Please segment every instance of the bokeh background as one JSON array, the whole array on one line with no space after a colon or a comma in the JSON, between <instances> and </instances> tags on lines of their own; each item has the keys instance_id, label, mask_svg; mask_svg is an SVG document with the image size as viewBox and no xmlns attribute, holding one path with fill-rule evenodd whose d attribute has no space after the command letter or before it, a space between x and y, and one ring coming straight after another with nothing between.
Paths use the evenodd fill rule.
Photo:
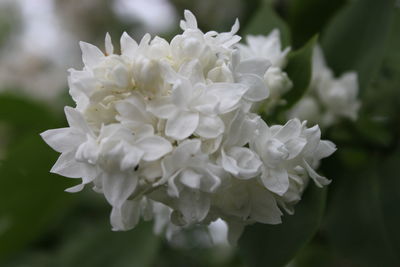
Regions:
<instances>
[{"instance_id":1,"label":"bokeh background","mask_svg":"<svg viewBox=\"0 0 400 267\"><path fill-rule=\"evenodd\" d=\"M156 267L205 266L351 266L400 266L400 1L392 0L201 0L0 0L0 266L88 266L152 266ZM284 44L296 49L301 47L317 33L329 65L337 75L349 70L358 70L362 105L357 122L343 121L323 132L324 138L334 140L339 150L332 157L322 162L321 172L334 181L327 190L308 189L294 216L285 215L282 226L257 225L248 227L237 247L231 247L223 242L212 244L209 236L201 229L194 229L177 237L171 242L152 234L152 223L144 222L133 231L113 233L108 221L110 208L103 198L87 189L77 194L64 193L64 189L74 184L73 180L48 173L58 155L43 143L39 135L43 130L66 126L62 107L73 104L67 92L67 68L82 68L78 41L82 40L103 47L105 33L110 32L115 44L125 30L138 41L145 32L169 39L179 31L178 26L184 9L189 9L195 14L203 31L212 30L227 31L237 16L241 23L241 34L266 34L276 26L281 30Z\"/></svg>"}]
</instances>

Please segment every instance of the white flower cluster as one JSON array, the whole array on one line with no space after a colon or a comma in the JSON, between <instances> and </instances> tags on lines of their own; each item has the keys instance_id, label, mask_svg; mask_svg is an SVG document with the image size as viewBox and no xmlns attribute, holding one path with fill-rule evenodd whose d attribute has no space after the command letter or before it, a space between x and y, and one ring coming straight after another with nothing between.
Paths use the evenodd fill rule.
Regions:
<instances>
[{"instance_id":1,"label":"white flower cluster","mask_svg":"<svg viewBox=\"0 0 400 267\"><path fill-rule=\"evenodd\" d=\"M81 43L84 66L83 70L70 70L69 83L70 93L76 103L76 108L66 107L65 111L69 124L67 128L48 130L41 135L51 147L62 154L51 171L67 177L82 179L82 183L66 190L70 192L81 191L86 184L93 184L93 190L103 194L112 207L111 222L114 230L125 230L135 227L140 217L156 220L156 231L171 223L177 228L198 224L206 225L220 218L228 222L231 241L238 237L244 225L256 222L276 224L281 222L282 208L292 213L293 205L299 200L310 176L320 187L330 182L314 171L320 160L334 152L335 147L330 141L321 141L319 126L309 128L297 119L290 120L284 125L269 126L256 114L251 112L252 105L269 97L269 72L278 73L287 84L288 79L278 68L285 60L287 50L281 52L278 46L270 47L280 55L273 58L252 56L251 52L257 45L268 51L262 38L249 38L249 46L241 45L237 48L240 37L235 35L239 27L237 21L230 32L218 33L213 31L204 33L198 29L196 19L192 13L185 11L185 20L181 21L182 34L175 36L170 43L159 37L152 39L146 34L138 44L124 32L121 38L121 54L115 54L109 35L106 36L105 54L93 45Z\"/></svg>"},{"instance_id":2,"label":"white flower cluster","mask_svg":"<svg viewBox=\"0 0 400 267\"><path fill-rule=\"evenodd\" d=\"M357 97L358 93L358 81L356 72L347 72L343 74L338 78L334 78L332 70L326 64L321 47L317 45L314 49L313 54L312 80L309 91L288 113L290 118L296 117L313 123L318 124L322 127L328 127L332 125L341 118L347 118L352 120L356 120L358 111L360 107L360 103Z\"/></svg>"}]
</instances>

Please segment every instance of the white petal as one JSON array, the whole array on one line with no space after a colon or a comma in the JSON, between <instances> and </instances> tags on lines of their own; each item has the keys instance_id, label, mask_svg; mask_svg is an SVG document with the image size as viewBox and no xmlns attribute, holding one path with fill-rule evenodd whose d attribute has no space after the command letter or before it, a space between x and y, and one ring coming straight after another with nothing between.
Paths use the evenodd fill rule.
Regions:
<instances>
[{"instance_id":1,"label":"white petal","mask_svg":"<svg viewBox=\"0 0 400 267\"><path fill-rule=\"evenodd\" d=\"M99 157L100 156L101 148L98 144L96 140L92 138L88 138L84 143L80 144L76 151L75 156L76 160L90 163L91 164L96 164Z\"/></svg>"},{"instance_id":2,"label":"white petal","mask_svg":"<svg viewBox=\"0 0 400 267\"><path fill-rule=\"evenodd\" d=\"M322 187L326 185L330 184L331 181L315 172L315 170L306 162L308 161L303 160L304 166L306 169L311 178L313 179L315 183L318 187Z\"/></svg>"},{"instance_id":3,"label":"white petal","mask_svg":"<svg viewBox=\"0 0 400 267\"><path fill-rule=\"evenodd\" d=\"M133 123L134 125L139 126L143 124L152 124L152 117L150 113L146 111L144 103L141 102L138 98L134 97L116 103L115 106L116 109L120 115L117 115L116 118L123 123L128 121Z\"/></svg>"},{"instance_id":4,"label":"white petal","mask_svg":"<svg viewBox=\"0 0 400 267\"><path fill-rule=\"evenodd\" d=\"M285 142L289 140L291 138L297 137L300 135L301 129L301 124L299 120L297 119L291 119L275 134L275 138L279 139L281 142Z\"/></svg>"},{"instance_id":5,"label":"white petal","mask_svg":"<svg viewBox=\"0 0 400 267\"><path fill-rule=\"evenodd\" d=\"M190 29L197 29L197 22L196 18L193 14L193 13L188 10L185 10L184 12L184 16L185 20L181 20L180 25L180 26L183 30Z\"/></svg>"},{"instance_id":6,"label":"white petal","mask_svg":"<svg viewBox=\"0 0 400 267\"><path fill-rule=\"evenodd\" d=\"M121 37L120 41L121 47L121 54L126 56L132 59L134 58L137 48L138 50L138 45L136 41L129 36L126 32L124 32Z\"/></svg>"},{"instance_id":7,"label":"white petal","mask_svg":"<svg viewBox=\"0 0 400 267\"><path fill-rule=\"evenodd\" d=\"M321 137L321 133L320 129L318 125L315 125L314 127L308 128L303 131L303 135L307 138L307 144L304 149L303 152L305 154L314 154L314 153L318 147L321 141L320 139Z\"/></svg>"},{"instance_id":8,"label":"white petal","mask_svg":"<svg viewBox=\"0 0 400 267\"><path fill-rule=\"evenodd\" d=\"M138 181L138 177L134 174L126 173L122 173L118 172L110 173L102 172L102 178L103 184L102 184L104 195L108 202L114 207L121 207L134 191L136 187Z\"/></svg>"},{"instance_id":9,"label":"white petal","mask_svg":"<svg viewBox=\"0 0 400 267\"><path fill-rule=\"evenodd\" d=\"M185 77L187 77L191 84L196 85L194 84L201 83L205 83L204 75L204 71L198 59L196 59L183 63L179 70L179 74Z\"/></svg>"},{"instance_id":10,"label":"white petal","mask_svg":"<svg viewBox=\"0 0 400 267\"><path fill-rule=\"evenodd\" d=\"M120 207L113 207L112 210L110 217L110 221L112 226L112 230L115 231L124 231L129 230L135 227L139 221L140 217L140 210L141 204L140 206L140 201L136 201L128 200Z\"/></svg>"},{"instance_id":11,"label":"white petal","mask_svg":"<svg viewBox=\"0 0 400 267\"><path fill-rule=\"evenodd\" d=\"M78 184L78 185L65 189L65 192L72 193L81 192L79 191L83 190L84 186L84 184Z\"/></svg>"},{"instance_id":12,"label":"white petal","mask_svg":"<svg viewBox=\"0 0 400 267\"><path fill-rule=\"evenodd\" d=\"M258 157L254 152L247 148L243 147L233 147L228 149L226 154L224 150L221 151L222 155L222 165L224 169L240 178L247 179L251 178L257 175L261 167L262 163Z\"/></svg>"},{"instance_id":13,"label":"white petal","mask_svg":"<svg viewBox=\"0 0 400 267\"><path fill-rule=\"evenodd\" d=\"M192 107L193 109L198 111L201 113L209 115L215 115L218 111L218 107L219 101L218 97L214 95L204 94L202 95L201 95L197 98L192 100Z\"/></svg>"},{"instance_id":14,"label":"white petal","mask_svg":"<svg viewBox=\"0 0 400 267\"><path fill-rule=\"evenodd\" d=\"M208 175L201 185L201 190L205 192L214 193L218 188L221 184L221 178L219 177L224 177L227 175L226 174L221 167L210 163L208 164L207 164L205 168Z\"/></svg>"},{"instance_id":15,"label":"white petal","mask_svg":"<svg viewBox=\"0 0 400 267\"><path fill-rule=\"evenodd\" d=\"M144 152L143 159L143 160L148 161L152 161L156 160L160 158L171 151L172 150L172 146L170 142L163 138L158 136L151 136L141 139L137 144L136 142L136 146Z\"/></svg>"},{"instance_id":16,"label":"white petal","mask_svg":"<svg viewBox=\"0 0 400 267\"><path fill-rule=\"evenodd\" d=\"M231 83L215 83L211 85L207 88L209 94L214 95L219 99L219 113L226 113L236 108L239 102L248 89L248 87L244 85Z\"/></svg>"},{"instance_id":17,"label":"white petal","mask_svg":"<svg viewBox=\"0 0 400 267\"><path fill-rule=\"evenodd\" d=\"M163 173L162 170L161 161L155 161L151 162L142 162L141 164L140 175L142 176L148 181L154 184L156 180L160 180L158 178L162 177Z\"/></svg>"},{"instance_id":18,"label":"white petal","mask_svg":"<svg viewBox=\"0 0 400 267\"><path fill-rule=\"evenodd\" d=\"M250 101L255 102L260 101L266 99L269 95L269 90L266 86L262 78L256 75L252 74L245 74L243 75L242 75L238 78L238 82L247 86L248 90L244 96L244 98Z\"/></svg>"},{"instance_id":19,"label":"white petal","mask_svg":"<svg viewBox=\"0 0 400 267\"><path fill-rule=\"evenodd\" d=\"M227 156L224 150L222 150L221 153L221 164L224 169L228 172L236 176L240 175L239 174L239 169L238 169L236 160L234 158Z\"/></svg>"},{"instance_id":20,"label":"white petal","mask_svg":"<svg viewBox=\"0 0 400 267\"><path fill-rule=\"evenodd\" d=\"M131 86L131 79L128 68L126 67L122 64L118 64L113 70L113 74L116 84L119 88L127 88Z\"/></svg>"},{"instance_id":21,"label":"white petal","mask_svg":"<svg viewBox=\"0 0 400 267\"><path fill-rule=\"evenodd\" d=\"M180 195L180 187L183 187L177 184L177 181L176 181L179 176L181 172L181 170L176 171L173 175L169 177L163 176L164 177L160 180L167 181L168 179L168 186L167 193L172 197L176 197L177 199Z\"/></svg>"},{"instance_id":22,"label":"white petal","mask_svg":"<svg viewBox=\"0 0 400 267\"><path fill-rule=\"evenodd\" d=\"M201 179L204 176L190 169L185 169L187 170L182 171L180 175L180 180L182 184L192 189L199 189L200 187Z\"/></svg>"},{"instance_id":23,"label":"white petal","mask_svg":"<svg viewBox=\"0 0 400 267\"><path fill-rule=\"evenodd\" d=\"M218 150L219 149L223 139L223 135L221 135L217 137L218 138L202 140L201 145L201 149L204 153L208 154L212 154Z\"/></svg>"},{"instance_id":24,"label":"white petal","mask_svg":"<svg viewBox=\"0 0 400 267\"><path fill-rule=\"evenodd\" d=\"M223 220L219 218L215 221L211 222L207 227L211 237L212 241L213 244L219 246L225 246L229 244L227 238L228 231L228 227L227 223Z\"/></svg>"},{"instance_id":25,"label":"white petal","mask_svg":"<svg viewBox=\"0 0 400 267\"><path fill-rule=\"evenodd\" d=\"M149 100L147 107L148 111L155 115L157 117L163 119L167 119L173 117L178 111L177 107L173 104L170 97L158 97L154 99L150 101Z\"/></svg>"},{"instance_id":26,"label":"white petal","mask_svg":"<svg viewBox=\"0 0 400 267\"><path fill-rule=\"evenodd\" d=\"M270 224L278 224L282 222L281 219L282 213L278 207L275 199L271 193L264 189L258 186L253 186L251 195L252 201L251 214L251 218L261 223Z\"/></svg>"},{"instance_id":27,"label":"white petal","mask_svg":"<svg viewBox=\"0 0 400 267\"><path fill-rule=\"evenodd\" d=\"M143 151L132 146L130 146L128 151L122 159L120 163L120 167L122 171L132 170L136 168L144 154L144 152Z\"/></svg>"},{"instance_id":28,"label":"white petal","mask_svg":"<svg viewBox=\"0 0 400 267\"><path fill-rule=\"evenodd\" d=\"M107 31L105 39L105 46L106 54L108 55L112 55L114 51L114 48L112 44L111 37Z\"/></svg>"},{"instance_id":29,"label":"white petal","mask_svg":"<svg viewBox=\"0 0 400 267\"><path fill-rule=\"evenodd\" d=\"M40 134L44 141L57 152L65 152L73 150L77 146L81 143L85 141L85 136L74 133L71 130L71 128L60 128L58 129L54 129L48 130Z\"/></svg>"},{"instance_id":30,"label":"white petal","mask_svg":"<svg viewBox=\"0 0 400 267\"><path fill-rule=\"evenodd\" d=\"M193 112L181 111L176 114L171 118L169 118L166 125L166 129L165 131L167 136L171 137L177 140L181 140L186 138L190 136L194 132L198 125L199 119L199 115L197 112Z\"/></svg>"},{"instance_id":31,"label":"white petal","mask_svg":"<svg viewBox=\"0 0 400 267\"><path fill-rule=\"evenodd\" d=\"M186 223L190 224L202 221L207 215L210 207L210 198L205 194L198 191L186 190L180 193L179 204L179 209L183 216Z\"/></svg>"},{"instance_id":32,"label":"white petal","mask_svg":"<svg viewBox=\"0 0 400 267\"><path fill-rule=\"evenodd\" d=\"M271 191L281 196L288 190L289 186L289 180L287 171L284 169L273 168L269 168L265 170L264 170L261 176L261 179L265 187Z\"/></svg>"},{"instance_id":33,"label":"white petal","mask_svg":"<svg viewBox=\"0 0 400 267\"><path fill-rule=\"evenodd\" d=\"M197 128L195 132L200 136L204 138L210 139L218 137L218 136L224 132L224 124L222 120L217 116L213 117L209 116L200 116L199 123Z\"/></svg>"},{"instance_id":34,"label":"white petal","mask_svg":"<svg viewBox=\"0 0 400 267\"><path fill-rule=\"evenodd\" d=\"M104 55L102 51L95 46L91 44L82 41L79 43L82 51L82 59L85 66L90 68L94 67L99 64L104 57Z\"/></svg>"},{"instance_id":35,"label":"white petal","mask_svg":"<svg viewBox=\"0 0 400 267\"><path fill-rule=\"evenodd\" d=\"M68 122L71 128L74 128L80 131L86 135L87 134L91 134L92 136L92 131L87 124L81 113L75 109L74 109L70 107L66 106L64 109L66 116Z\"/></svg>"},{"instance_id":36,"label":"white petal","mask_svg":"<svg viewBox=\"0 0 400 267\"><path fill-rule=\"evenodd\" d=\"M245 60L241 61L235 70L236 71L243 74L245 73L250 74L254 74L254 75L263 77L267 70L271 65L271 63L267 60L260 58L255 58L257 59L253 59Z\"/></svg>"},{"instance_id":37,"label":"white petal","mask_svg":"<svg viewBox=\"0 0 400 267\"><path fill-rule=\"evenodd\" d=\"M176 86L175 87L172 93L172 102L177 106L181 108L185 108L188 104L192 97L192 93L193 89L190 84L188 81L181 83L181 82Z\"/></svg>"},{"instance_id":38,"label":"white petal","mask_svg":"<svg viewBox=\"0 0 400 267\"><path fill-rule=\"evenodd\" d=\"M336 151L336 146L333 142L326 140L321 140L321 141L318 146L317 149L313 155L314 158L318 160L325 158L329 156Z\"/></svg>"},{"instance_id":39,"label":"white petal","mask_svg":"<svg viewBox=\"0 0 400 267\"><path fill-rule=\"evenodd\" d=\"M297 138L299 137L291 139L289 141L285 143L285 147L289 152L289 156L287 159L289 160L294 158L299 155L305 146L307 142L306 141L304 138Z\"/></svg>"},{"instance_id":40,"label":"white petal","mask_svg":"<svg viewBox=\"0 0 400 267\"><path fill-rule=\"evenodd\" d=\"M94 179L96 174L93 167L89 167L91 166L84 163L77 162L74 157L74 151L70 152L61 154L57 161L52 168L50 172L59 174L66 177L75 178L82 178L87 184Z\"/></svg>"}]
</instances>

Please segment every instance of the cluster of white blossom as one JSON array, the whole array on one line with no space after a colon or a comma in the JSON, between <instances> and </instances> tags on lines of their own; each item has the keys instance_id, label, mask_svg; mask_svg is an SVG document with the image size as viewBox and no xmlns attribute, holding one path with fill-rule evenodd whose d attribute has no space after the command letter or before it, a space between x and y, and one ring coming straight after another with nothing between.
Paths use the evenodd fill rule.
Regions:
<instances>
[{"instance_id":1,"label":"cluster of white blossom","mask_svg":"<svg viewBox=\"0 0 400 267\"><path fill-rule=\"evenodd\" d=\"M360 103L357 97L358 93L358 86L357 73L353 71L342 74L339 78L335 78L333 72L327 65L321 47L317 45L314 49L313 54L312 81L308 92L288 113L288 118L298 118L310 121L308 122L318 124L322 127L328 127L334 124L341 118L347 118L352 120L356 120L358 111L360 107Z\"/></svg>"},{"instance_id":2,"label":"cluster of white blossom","mask_svg":"<svg viewBox=\"0 0 400 267\"><path fill-rule=\"evenodd\" d=\"M169 42L159 37L152 38L146 34L138 44L124 32L121 38L121 54L115 54L109 35L106 36L105 53L89 43L81 43L84 66L83 70L70 70L69 83L70 93L76 104L76 108L66 107L65 112L70 127L45 131L42 136L51 147L62 154L51 171L67 177L82 179L82 183L66 190L70 192L81 191L86 184L92 184L95 191L103 194L112 207L111 223L114 230L125 230L135 227L141 217L156 220L155 229L160 232L165 226L178 228L199 224L206 225L222 218L229 225L229 237L232 242L238 238L244 225L256 222L274 224L281 223L282 209L292 214L294 204L300 200L302 193L310 178L320 187L330 182L314 171L320 160L334 152L335 147L333 143L321 140L319 126L309 128L297 119L291 119L284 125L268 125L255 113L251 111L254 104L267 99L272 91L290 87L291 82L282 70L288 49L281 51L278 32L274 32L268 37L248 37L249 45L239 45L240 38L236 33L240 27L237 20L230 32L219 33L212 31L204 33L198 29L196 19L192 13L185 11L185 20L181 21L182 34L176 36ZM260 49L263 56L257 55Z\"/></svg>"}]
</instances>

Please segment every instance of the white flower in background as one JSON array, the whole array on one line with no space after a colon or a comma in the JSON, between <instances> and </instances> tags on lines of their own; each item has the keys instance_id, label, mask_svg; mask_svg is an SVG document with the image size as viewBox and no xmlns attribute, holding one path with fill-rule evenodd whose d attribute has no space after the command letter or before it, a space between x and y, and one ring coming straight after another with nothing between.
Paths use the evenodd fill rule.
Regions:
<instances>
[{"instance_id":1,"label":"white flower in background","mask_svg":"<svg viewBox=\"0 0 400 267\"><path fill-rule=\"evenodd\" d=\"M76 104L75 108L67 107L65 111L69 124L67 128L49 130L41 134L47 143L62 154L51 171L64 176L82 179L82 183L66 190L70 192L80 191L88 184L92 184L95 191L104 195L112 207L111 222L114 230L127 230L135 227L141 217L147 220L154 217L156 233L165 230L170 237L177 231L196 225L207 225L219 219L224 220L229 227L228 239L232 242L236 241L245 225L256 222L274 224L281 223L282 209L293 212L293 205L299 200L310 176L319 187L329 182L314 171L321 159L330 155L335 149L332 143L320 140L319 126L308 128L298 120L290 120L285 126L277 125L269 126L256 114L251 112L253 105L269 97L269 82L279 84L279 75L285 76L281 69L284 65L288 49L281 51L278 31L274 31L268 38L249 37L250 46L243 50L236 47L240 37L236 35L238 22L234 24L230 32L218 33L213 31L205 33L198 29L196 19L192 13L185 11L185 19L180 23L184 33L176 36L169 42L159 37L152 38L146 34L138 44L124 32L121 38L121 54L116 54L108 33L105 42L105 53L93 45L81 43L84 66L83 70L70 70L69 82L70 93ZM265 55L248 54L255 49L261 49ZM275 68L270 74L277 77L269 81L268 70Z\"/></svg>"},{"instance_id":2,"label":"white flower in background","mask_svg":"<svg viewBox=\"0 0 400 267\"><path fill-rule=\"evenodd\" d=\"M333 72L326 64L321 47L317 45L314 49L313 54L312 80L309 91L306 96L297 103L288 114L289 118L296 117L313 123L317 123L324 127L328 127L335 123L339 118L347 118L352 120L356 120L358 111L360 107L360 103L357 97L358 93L358 81L356 72L347 72L343 74L338 78L335 78Z\"/></svg>"}]
</instances>

